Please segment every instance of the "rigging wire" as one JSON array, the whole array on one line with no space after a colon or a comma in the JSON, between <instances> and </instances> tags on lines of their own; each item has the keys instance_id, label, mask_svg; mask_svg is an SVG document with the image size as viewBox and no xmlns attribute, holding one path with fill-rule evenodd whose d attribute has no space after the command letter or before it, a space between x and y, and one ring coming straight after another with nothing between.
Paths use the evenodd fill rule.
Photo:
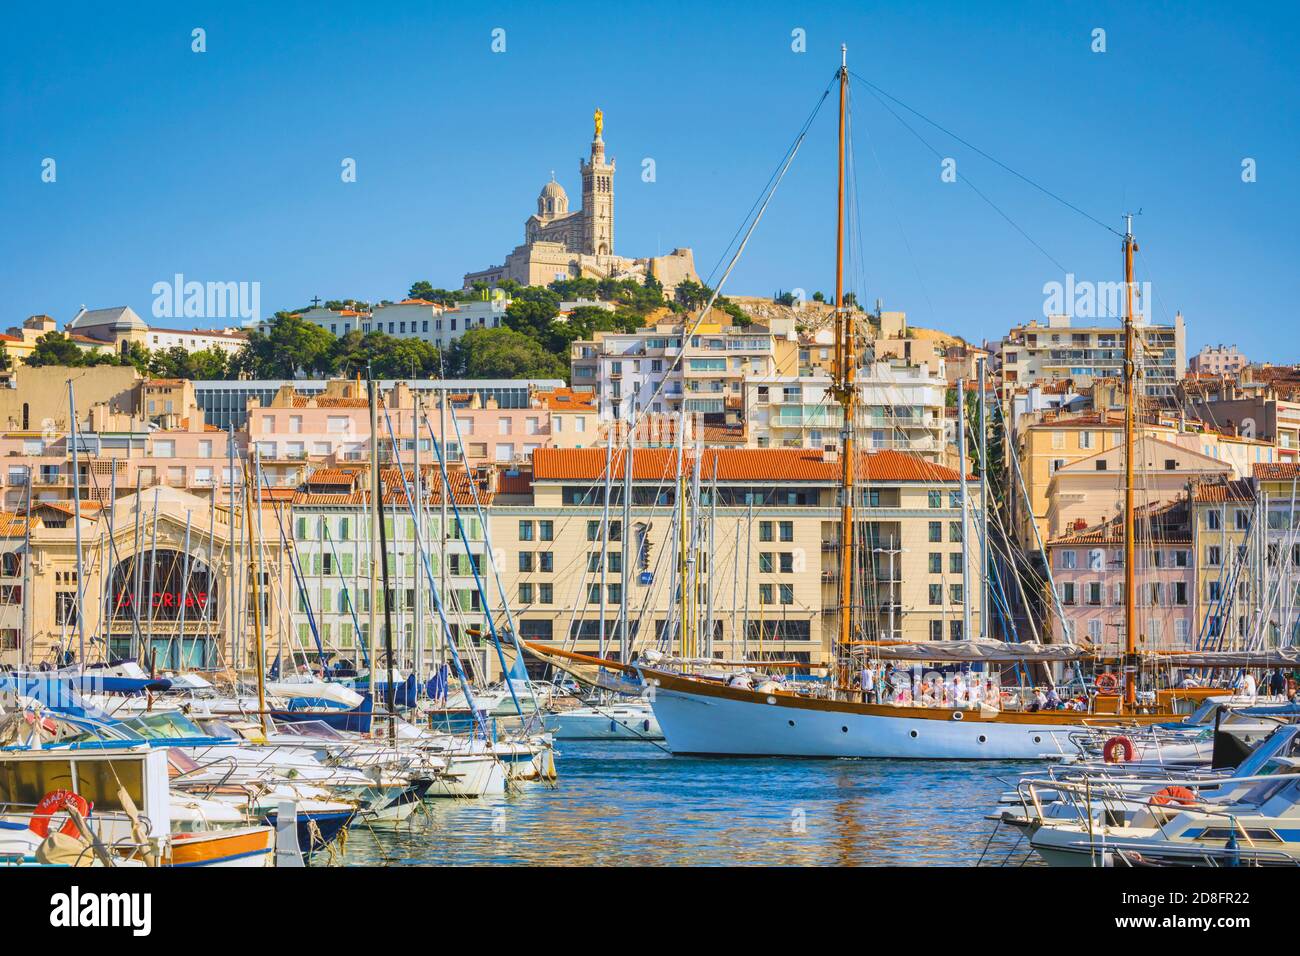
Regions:
<instances>
[{"instance_id":1,"label":"rigging wire","mask_svg":"<svg viewBox=\"0 0 1300 956\"><path fill-rule=\"evenodd\" d=\"M1123 234L1109 225L993 156L876 85L860 74L850 70L850 75L866 85L878 98L885 97L922 120L1049 197L1118 237L1123 238Z\"/></svg>"}]
</instances>

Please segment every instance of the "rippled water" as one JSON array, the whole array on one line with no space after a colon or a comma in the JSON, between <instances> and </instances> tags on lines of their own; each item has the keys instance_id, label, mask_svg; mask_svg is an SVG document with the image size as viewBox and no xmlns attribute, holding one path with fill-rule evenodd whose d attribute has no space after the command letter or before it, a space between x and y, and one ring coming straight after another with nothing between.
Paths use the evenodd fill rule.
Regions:
<instances>
[{"instance_id":1,"label":"rippled water","mask_svg":"<svg viewBox=\"0 0 1300 956\"><path fill-rule=\"evenodd\" d=\"M819 760L727 760L673 757L647 744L576 742L561 745L556 786L528 784L522 792L487 799L431 802L427 817L398 832L351 831L347 848L348 864L466 865L471 864L632 865L650 866L734 864L862 865L975 864L994 824L984 819L1000 793L1034 765L1007 763Z\"/></svg>"}]
</instances>

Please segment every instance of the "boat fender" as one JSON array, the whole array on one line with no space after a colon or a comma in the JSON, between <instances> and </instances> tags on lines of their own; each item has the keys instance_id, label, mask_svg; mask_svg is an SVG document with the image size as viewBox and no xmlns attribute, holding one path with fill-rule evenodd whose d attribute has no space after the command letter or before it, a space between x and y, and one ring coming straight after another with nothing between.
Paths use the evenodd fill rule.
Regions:
<instances>
[{"instance_id":1,"label":"boat fender","mask_svg":"<svg viewBox=\"0 0 1300 956\"><path fill-rule=\"evenodd\" d=\"M29 821L28 828L38 836L44 838L49 835L51 817L56 813L72 805L84 819L90 812L92 805L80 795L68 790L54 790L44 795L36 807ZM74 819L70 815L58 832L71 837L80 837L80 831Z\"/></svg>"},{"instance_id":2,"label":"boat fender","mask_svg":"<svg viewBox=\"0 0 1300 956\"><path fill-rule=\"evenodd\" d=\"M1103 760L1107 763L1122 763L1132 761L1136 755L1136 750L1133 743L1127 736L1117 735L1108 739L1103 746L1102 750Z\"/></svg>"},{"instance_id":3,"label":"boat fender","mask_svg":"<svg viewBox=\"0 0 1300 956\"><path fill-rule=\"evenodd\" d=\"M1153 806L1163 806L1172 804L1191 805L1196 802L1196 796L1193 791L1186 787L1174 785L1165 787L1154 794L1148 803Z\"/></svg>"}]
</instances>

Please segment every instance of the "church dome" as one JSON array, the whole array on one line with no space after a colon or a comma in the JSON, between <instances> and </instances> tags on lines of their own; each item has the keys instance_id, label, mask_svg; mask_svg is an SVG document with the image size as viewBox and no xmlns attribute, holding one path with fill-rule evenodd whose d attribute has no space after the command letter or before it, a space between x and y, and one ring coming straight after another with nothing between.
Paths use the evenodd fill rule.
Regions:
<instances>
[{"instance_id":1,"label":"church dome","mask_svg":"<svg viewBox=\"0 0 1300 956\"><path fill-rule=\"evenodd\" d=\"M538 197L538 216L547 217L566 214L568 210L568 203L567 194L563 187L553 178L545 184Z\"/></svg>"}]
</instances>

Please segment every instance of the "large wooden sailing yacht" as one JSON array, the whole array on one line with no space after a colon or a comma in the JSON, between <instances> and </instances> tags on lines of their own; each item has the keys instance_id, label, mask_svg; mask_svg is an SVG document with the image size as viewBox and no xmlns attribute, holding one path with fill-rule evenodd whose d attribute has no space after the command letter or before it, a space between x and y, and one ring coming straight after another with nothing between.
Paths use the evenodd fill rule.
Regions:
<instances>
[{"instance_id":1,"label":"large wooden sailing yacht","mask_svg":"<svg viewBox=\"0 0 1300 956\"><path fill-rule=\"evenodd\" d=\"M1084 729L1131 727L1178 718L1165 707L1140 709L1136 693L1133 485L1135 338L1133 314L1133 239L1130 216L1123 242L1127 288L1125 330L1125 643L1123 688L1095 713L1051 710L1029 711L988 703L942 706L865 702L861 690L849 688L851 668L866 661L1062 663L1092 658L1096 651L1071 645L1008 644L985 640L900 645L854 639L854 578L858 545L854 539L856 478L862 463L853 438L857 367L856 330L852 311L845 307L843 281L845 218L845 147L849 72L843 51L839 82L839 130L835 304L835 370L831 392L843 410L840 500L838 626L826 687L810 694L774 689L770 681L758 690L664 665L622 663L534 647L543 656L559 655L578 665L594 666L643 681L670 750L676 754L770 756L958 759L1032 759L1076 753L1069 735ZM1170 703L1168 693L1159 695L1160 704Z\"/></svg>"}]
</instances>

